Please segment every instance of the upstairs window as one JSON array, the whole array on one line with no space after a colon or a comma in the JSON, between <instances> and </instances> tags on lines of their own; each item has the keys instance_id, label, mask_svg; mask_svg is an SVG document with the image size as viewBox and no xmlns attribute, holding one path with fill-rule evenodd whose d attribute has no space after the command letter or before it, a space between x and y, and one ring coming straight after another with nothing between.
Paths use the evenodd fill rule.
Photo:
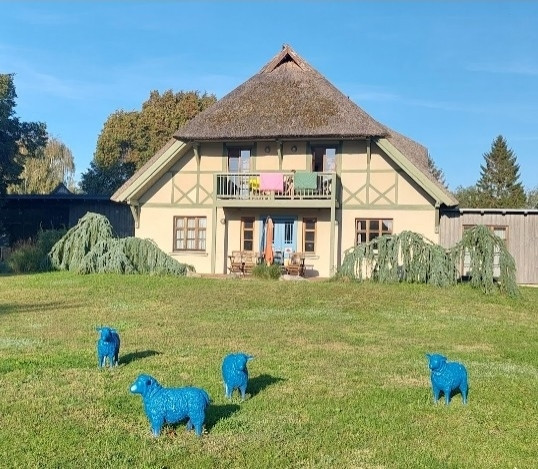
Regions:
<instances>
[{"instance_id":1,"label":"upstairs window","mask_svg":"<svg viewBox=\"0 0 538 469\"><path fill-rule=\"evenodd\" d=\"M235 173L242 173L250 171L251 150L247 148L241 148L238 147L234 148L228 148L228 172Z\"/></svg>"},{"instance_id":2,"label":"upstairs window","mask_svg":"<svg viewBox=\"0 0 538 469\"><path fill-rule=\"evenodd\" d=\"M317 146L312 148L312 171L317 172L331 172L335 171L336 151L336 146Z\"/></svg>"}]
</instances>

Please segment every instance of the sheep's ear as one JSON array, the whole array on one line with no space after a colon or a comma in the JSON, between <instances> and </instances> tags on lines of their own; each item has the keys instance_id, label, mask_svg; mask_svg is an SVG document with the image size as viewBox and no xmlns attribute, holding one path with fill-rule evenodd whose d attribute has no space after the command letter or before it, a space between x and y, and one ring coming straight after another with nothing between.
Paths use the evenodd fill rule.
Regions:
<instances>
[{"instance_id":1,"label":"sheep's ear","mask_svg":"<svg viewBox=\"0 0 538 469\"><path fill-rule=\"evenodd\" d=\"M151 386L152 382L152 379L150 378L149 377L146 381L146 386Z\"/></svg>"},{"instance_id":2,"label":"sheep's ear","mask_svg":"<svg viewBox=\"0 0 538 469\"><path fill-rule=\"evenodd\" d=\"M425 354L425 356L429 359L431 359L431 354L427 354L429 353Z\"/></svg>"}]
</instances>

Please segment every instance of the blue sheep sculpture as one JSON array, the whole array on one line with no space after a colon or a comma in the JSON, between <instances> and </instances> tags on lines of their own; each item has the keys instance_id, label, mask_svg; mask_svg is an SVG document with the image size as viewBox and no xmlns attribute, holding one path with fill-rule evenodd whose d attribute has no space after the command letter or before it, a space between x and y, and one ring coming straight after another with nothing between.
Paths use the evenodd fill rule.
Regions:
<instances>
[{"instance_id":1,"label":"blue sheep sculpture","mask_svg":"<svg viewBox=\"0 0 538 469\"><path fill-rule=\"evenodd\" d=\"M429 368L431 371L431 379L434 401L436 404L439 399L441 391L444 393L446 405L450 403L450 396L453 391L459 390L462 396L463 403L466 404L468 395L468 380L466 368L461 364L457 362L448 362L445 356L438 354L425 354L429 361Z\"/></svg>"},{"instance_id":2,"label":"blue sheep sculpture","mask_svg":"<svg viewBox=\"0 0 538 469\"><path fill-rule=\"evenodd\" d=\"M109 367L118 366L119 361L120 337L116 330L106 326L104 327L98 327L97 330L100 334L97 344L98 366L101 368L105 366L108 357Z\"/></svg>"},{"instance_id":3,"label":"blue sheep sculpture","mask_svg":"<svg viewBox=\"0 0 538 469\"><path fill-rule=\"evenodd\" d=\"M227 354L227 356L223 359L222 366L222 375L224 383L225 393L226 398L230 399L234 390L238 389L241 395L242 400L244 400L248 381L248 377L247 362L255 357L243 353Z\"/></svg>"},{"instance_id":4,"label":"blue sheep sculpture","mask_svg":"<svg viewBox=\"0 0 538 469\"><path fill-rule=\"evenodd\" d=\"M196 435L201 436L207 408L210 402L210 398L206 391L197 387L166 388L160 385L156 379L149 375L141 374L130 387L130 391L135 394L141 394L143 401L144 409L150 423L152 433L154 437L159 436L162 427L164 423L176 423L186 418L188 419L186 429L189 430L194 429Z\"/></svg>"}]
</instances>

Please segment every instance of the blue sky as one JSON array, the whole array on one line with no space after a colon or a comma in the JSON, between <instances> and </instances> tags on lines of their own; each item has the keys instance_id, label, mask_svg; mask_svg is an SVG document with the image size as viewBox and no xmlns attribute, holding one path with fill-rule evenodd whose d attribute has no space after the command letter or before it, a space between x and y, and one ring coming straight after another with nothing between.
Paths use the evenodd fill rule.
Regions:
<instances>
[{"instance_id":1,"label":"blue sky","mask_svg":"<svg viewBox=\"0 0 538 469\"><path fill-rule=\"evenodd\" d=\"M139 110L152 90L196 90L214 93L219 99L260 70L286 43L344 93L377 120L426 146L451 189L474 184L480 176L480 167L496 136L503 135L517 156L523 185L528 189L538 187L538 2L497 1L467 2L361 2L313 1L191 2L149 1L98 2L0 1L0 73L15 73L15 84L18 95L16 113L22 120L46 122L49 133L63 141L74 153L78 180L92 160L98 137L108 116L117 110Z\"/></svg>"}]
</instances>

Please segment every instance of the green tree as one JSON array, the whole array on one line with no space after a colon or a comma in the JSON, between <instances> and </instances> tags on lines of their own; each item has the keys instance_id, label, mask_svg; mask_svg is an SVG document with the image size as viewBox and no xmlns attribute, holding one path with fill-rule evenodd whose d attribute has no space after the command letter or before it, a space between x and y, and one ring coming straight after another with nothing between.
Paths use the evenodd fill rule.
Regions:
<instances>
[{"instance_id":1,"label":"green tree","mask_svg":"<svg viewBox=\"0 0 538 469\"><path fill-rule=\"evenodd\" d=\"M438 168L431 156L431 155L428 154L428 159L427 163L428 165L428 169L438 182L445 187L446 187L446 183L444 174L442 170Z\"/></svg>"},{"instance_id":2,"label":"green tree","mask_svg":"<svg viewBox=\"0 0 538 469\"><path fill-rule=\"evenodd\" d=\"M458 186L455 191L454 194L459 203L459 206L465 208L477 208L481 207L481 196L476 186L467 186L469 187Z\"/></svg>"},{"instance_id":3,"label":"green tree","mask_svg":"<svg viewBox=\"0 0 538 469\"><path fill-rule=\"evenodd\" d=\"M527 201L526 208L537 209L538 209L538 187L537 185L534 189L530 189L527 194Z\"/></svg>"},{"instance_id":4,"label":"green tree","mask_svg":"<svg viewBox=\"0 0 538 469\"><path fill-rule=\"evenodd\" d=\"M109 116L98 138L94 159L98 167L108 167L120 161L124 163L133 163L137 170L145 163L171 138L174 132L200 112L216 101L215 96L192 91L174 93L169 89L161 95L158 91L152 91L148 100L143 103L141 111L134 111L126 112L120 109Z\"/></svg>"},{"instance_id":5,"label":"green tree","mask_svg":"<svg viewBox=\"0 0 538 469\"><path fill-rule=\"evenodd\" d=\"M134 172L134 163L125 163L119 160L107 166L100 165L93 160L90 164L90 168L81 175L80 189L85 193L95 195L103 195L110 196L125 182L131 177Z\"/></svg>"},{"instance_id":6,"label":"green tree","mask_svg":"<svg viewBox=\"0 0 538 469\"><path fill-rule=\"evenodd\" d=\"M493 142L490 152L484 154L485 163L481 167L481 176L476 186L480 197L480 203L483 208L521 208L525 206L526 202L526 197L524 189L522 185L519 181L519 166L516 162L516 157L513 151L509 149L506 141L500 134Z\"/></svg>"},{"instance_id":7,"label":"green tree","mask_svg":"<svg viewBox=\"0 0 538 469\"><path fill-rule=\"evenodd\" d=\"M37 150L35 156L26 158L24 162L19 184L12 185L8 188L8 192L12 193L27 194L49 194L59 183L63 183L69 188L74 189L74 177L75 167L73 155L69 148L57 138L49 137L46 146Z\"/></svg>"},{"instance_id":8,"label":"green tree","mask_svg":"<svg viewBox=\"0 0 538 469\"><path fill-rule=\"evenodd\" d=\"M8 186L19 182L19 177L23 169L24 161L28 158L35 156L38 150L44 148L47 141L46 124L37 122L21 122L15 113L15 102L17 97L13 78L13 74L0 74L0 195L6 194Z\"/></svg>"}]
</instances>

